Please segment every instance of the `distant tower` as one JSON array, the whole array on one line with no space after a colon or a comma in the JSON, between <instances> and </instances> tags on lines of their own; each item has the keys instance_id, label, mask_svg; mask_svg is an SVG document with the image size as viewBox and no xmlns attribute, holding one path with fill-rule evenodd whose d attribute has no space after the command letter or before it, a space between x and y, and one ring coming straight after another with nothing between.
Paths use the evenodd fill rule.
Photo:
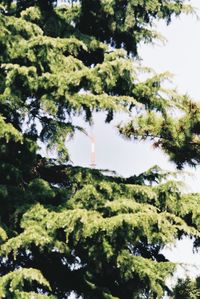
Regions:
<instances>
[{"instance_id":1,"label":"distant tower","mask_svg":"<svg viewBox=\"0 0 200 299\"><path fill-rule=\"evenodd\" d=\"M92 131L90 137L89 135L91 142L91 157L90 166L93 168L97 167L96 166L96 141L95 136L93 130L90 131Z\"/></svg>"}]
</instances>

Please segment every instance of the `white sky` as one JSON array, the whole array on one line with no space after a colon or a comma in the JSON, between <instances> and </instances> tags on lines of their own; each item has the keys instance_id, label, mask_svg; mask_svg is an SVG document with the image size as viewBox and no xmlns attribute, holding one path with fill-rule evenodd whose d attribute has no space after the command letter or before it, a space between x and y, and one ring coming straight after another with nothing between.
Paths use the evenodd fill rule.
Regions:
<instances>
[{"instance_id":1,"label":"white sky","mask_svg":"<svg viewBox=\"0 0 200 299\"><path fill-rule=\"evenodd\" d=\"M174 74L173 82L180 92L187 93L196 100L200 101L200 23L195 16L183 16L174 20L168 27L163 23L159 23L158 29L167 39L166 45L157 45L155 46L147 45L140 47L140 54L143 59L143 64L151 67L158 72L169 71ZM146 170L156 164L165 169L171 170L175 169L175 165L169 162L167 156L161 151L152 149L151 145L147 143L136 142L124 140L117 132L115 126L118 121L113 122L110 124L104 124L105 115L99 114L95 116L94 131L96 138L96 160L97 168L113 170L124 176L128 176L139 173ZM78 133L74 139L68 145L71 157L75 165L90 166L90 161L91 145L88 137ZM192 255L192 244L186 240L176 243L176 248L167 251L167 255L170 260L182 262L188 264L192 263L200 266L199 254ZM187 191L200 192L200 166L195 170L187 167L183 170L193 173L192 177L185 175L184 179L187 185ZM191 0L190 3L200 10L200 0Z\"/></svg>"}]
</instances>

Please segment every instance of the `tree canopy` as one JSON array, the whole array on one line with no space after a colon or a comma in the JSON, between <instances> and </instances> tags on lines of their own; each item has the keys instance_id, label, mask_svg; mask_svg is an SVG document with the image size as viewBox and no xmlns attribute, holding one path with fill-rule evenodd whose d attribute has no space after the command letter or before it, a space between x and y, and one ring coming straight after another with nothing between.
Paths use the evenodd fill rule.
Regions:
<instances>
[{"instance_id":1,"label":"tree canopy","mask_svg":"<svg viewBox=\"0 0 200 299\"><path fill-rule=\"evenodd\" d=\"M200 107L187 96L165 88L163 81L168 79L168 73L157 74L139 64L137 49L139 42L151 42L160 35L154 31L154 21L162 19L169 24L173 16L193 10L181 0L156 0L140 1L136 0L66 1L66 5L58 5L57 1L22 0L18 1L1 1L0 12L0 48L2 52L0 59L0 244L0 298L67 298L72 291L75 296L88 299L115 298L160 298L168 289L166 278L174 273L176 266L160 252L166 245L187 235L195 239L194 246L199 247L200 209L200 194L183 194L171 174L154 167L145 173L125 179L120 177L106 175L100 170L71 166L65 138L84 128L73 124L73 116L78 115L91 123L93 111L104 111L106 122L110 122L118 111L125 111L133 120L119 126L120 133L129 138L152 139L155 146L161 147L180 168L187 164L194 166L200 162ZM41 146L54 153L56 158L43 157L38 153ZM145 73L145 79L141 79L141 72Z\"/></svg>"}]
</instances>

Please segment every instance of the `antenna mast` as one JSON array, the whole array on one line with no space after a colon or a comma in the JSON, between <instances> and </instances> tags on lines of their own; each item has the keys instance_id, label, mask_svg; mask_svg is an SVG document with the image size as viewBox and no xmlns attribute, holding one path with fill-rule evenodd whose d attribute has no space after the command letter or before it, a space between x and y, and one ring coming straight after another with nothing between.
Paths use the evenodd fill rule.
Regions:
<instances>
[{"instance_id":1,"label":"antenna mast","mask_svg":"<svg viewBox=\"0 0 200 299\"><path fill-rule=\"evenodd\" d=\"M91 142L91 162L90 164L91 168L95 168L96 166L96 139L92 128L91 133L90 137L89 135Z\"/></svg>"}]
</instances>

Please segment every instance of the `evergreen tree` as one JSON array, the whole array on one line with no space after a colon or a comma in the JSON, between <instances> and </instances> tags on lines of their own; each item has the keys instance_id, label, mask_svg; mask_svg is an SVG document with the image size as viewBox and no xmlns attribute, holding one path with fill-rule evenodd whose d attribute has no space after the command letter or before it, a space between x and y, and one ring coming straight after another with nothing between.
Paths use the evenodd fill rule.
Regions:
<instances>
[{"instance_id":1,"label":"evergreen tree","mask_svg":"<svg viewBox=\"0 0 200 299\"><path fill-rule=\"evenodd\" d=\"M140 175L124 179L120 177L105 175L99 170L71 166L66 147L66 137L83 128L74 125L73 116L78 115L91 123L93 111L105 111L105 121L110 122L117 111L126 111L134 115L133 121L119 128L120 132L127 137L151 139L168 153L180 169L186 163L196 166L200 161L200 114L199 105L191 101L189 97L178 95L175 91L164 89L162 81L168 78L168 74L157 75L152 71L141 67L137 60L137 47L140 42L151 42L160 35L153 30L153 21L163 19L169 24L172 17L193 10L181 0L97 0L67 1L66 5L58 6L56 1L44 0L3 0L0 9L0 47L1 51L0 86L0 288L0 298L67 298L71 292L86 299L117 298L160 298L167 289L166 278L174 272L176 265L168 261L161 251L166 245L186 235L195 238L195 247L199 246L199 232L200 196L196 194L183 195L176 182L170 179L171 175L155 167ZM39 153L40 145L55 153L56 158L42 157ZM140 80L141 71L146 72L147 79Z\"/></svg>"}]
</instances>

